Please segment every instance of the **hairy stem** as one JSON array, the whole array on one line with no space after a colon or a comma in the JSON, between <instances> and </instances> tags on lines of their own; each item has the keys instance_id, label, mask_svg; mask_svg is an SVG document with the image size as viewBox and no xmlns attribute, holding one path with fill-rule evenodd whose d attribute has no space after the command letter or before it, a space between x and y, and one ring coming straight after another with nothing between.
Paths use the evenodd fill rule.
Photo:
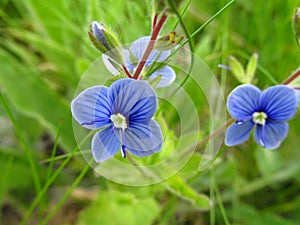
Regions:
<instances>
[{"instance_id":1,"label":"hairy stem","mask_svg":"<svg viewBox=\"0 0 300 225\"><path fill-rule=\"evenodd\" d=\"M168 17L166 13L163 13L163 14L157 24L154 28L152 32L150 40L148 45L143 55L141 60L140 60L137 68L133 76L133 79L138 79L139 76L146 62L146 61L154 47L155 42L167 18Z\"/></svg>"},{"instance_id":2,"label":"hairy stem","mask_svg":"<svg viewBox=\"0 0 300 225\"><path fill-rule=\"evenodd\" d=\"M210 139L215 137L222 133L225 129L233 123L234 123L235 119L231 118L226 124L216 130L211 134L207 136L199 142L197 143L196 147L197 149L201 147L204 143L210 140Z\"/></svg>"},{"instance_id":3,"label":"hairy stem","mask_svg":"<svg viewBox=\"0 0 300 225\"><path fill-rule=\"evenodd\" d=\"M230 118L232 119L228 120L226 124L219 128L209 135L204 138L200 141L198 142L195 148L192 148L182 154L181 157L182 158L186 157L187 155L191 153L196 149L196 150L200 148L203 144L209 141L210 139L215 137L219 135L224 131L225 131L227 127L229 127L233 122L234 124L235 119L234 118Z\"/></svg>"}]
</instances>

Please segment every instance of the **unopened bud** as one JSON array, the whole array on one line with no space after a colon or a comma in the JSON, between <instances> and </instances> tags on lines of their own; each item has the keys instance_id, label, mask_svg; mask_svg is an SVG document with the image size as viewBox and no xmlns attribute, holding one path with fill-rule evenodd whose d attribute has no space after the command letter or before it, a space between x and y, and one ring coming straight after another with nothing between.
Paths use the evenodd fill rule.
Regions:
<instances>
[{"instance_id":1,"label":"unopened bud","mask_svg":"<svg viewBox=\"0 0 300 225\"><path fill-rule=\"evenodd\" d=\"M92 42L97 49L101 52L106 54L116 61L117 62L121 64L123 63L123 52L121 48L121 43L118 38L117 36L109 27L102 23L100 25L98 22L94 21L91 25L89 35Z\"/></svg>"},{"instance_id":2,"label":"unopened bud","mask_svg":"<svg viewBox=\"0 0 300 225\"><path fill-rule=\"evenodd\" d=\"M168 35L161 37L158 38L155 44L155 49L160 50L169 50L173 48L182 41L184 37L182 36L178 36L177 37L176 32L170 32Z\"/></svg>"},{"instance_id":3,"label":"unopened bud","mask_svg":"<svg viewBox=\"0 0 300 225\"><path fill-rule=\"evenodd\" d=\"M294 17L293 20L293 28L295 33L295 37L299 48L300 48L300 7L298 7L295 11Z\"/></svg>"}]
</instances>

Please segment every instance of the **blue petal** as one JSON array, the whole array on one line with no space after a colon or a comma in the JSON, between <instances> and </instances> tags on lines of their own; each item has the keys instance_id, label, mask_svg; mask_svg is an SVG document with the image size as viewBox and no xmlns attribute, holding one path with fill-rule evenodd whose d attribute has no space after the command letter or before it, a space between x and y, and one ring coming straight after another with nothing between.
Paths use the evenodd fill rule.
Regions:
<instances>
[{"instance_id":1,"label":"blue petal","mask_svg":"<svg viewBox=\"0 0 300 225\"><path fill-rule=\"evenodd\" d=\"M114 102L117 97L123 93L122 90L125 91L122 89L126 89L126 88L130 83L135 81L135 80L128 78L123 78L125 79L120 79L114 82L109 88L108 92L108 96L111 102Z\"/></svg>"},{"instance_id":2,"label":"blue petal","mask_svg":"<svg viewBox=\"0 0 300 225\"><path fill-rule=\"evenodd\" d=\"M92 142L92 146L91 148L92 154L96 162L102 162L114 156L116 153L120 148L120 143L119 139L116 135L114 130L112 126L110 126L96 133L93 138Z\"/></svg>"},{"instance_id":3,"label":"blue petal","mask_svg":"<svg viewBox=\"0 0 300 225\"><path fill-rule=\"evenodd\" d=\"M156 62L161 62L165 61L170 54L171 54L171 50L160 51L158 50L153 50L149 56L147 60L147 61L151 62L149 64L155 61Z\"/></svg>"},{"instance_id":4,"label":"blue petal","mask_svg":"<svg viewBox=\"0 0 300 225\"><path fill-rule=\"evenodd\" d=\"M141 157L156 153L156 152L160 151L161 148L163 143L163 138L162 133L160 127L155 120L150 120L148 124L142 123L132 123L129 128L125 130L125 142L127 143L124 143L129 152L137 156Z\"/></svg>"},{"instance_id":5,"label":"blue petal","mask_svg":"<svg viewBox=\"0 0 300 225\"><path fill-rule=\"evenodd\" d=\"M110 124L111 107L111 103L107 96L108 88L104 86L94 86L83 91L72 101L71 106L71 110L72 114L76 121L85 127L91 129L99 128Z\"/></svg>"},{"instance_id":6,"label":"blue petal","mask_svg":"<svg viewBox=\"0 0 300 225\"><path fill-rule=\"evenodd\" d=\"M266 148L273 149L278 148L285 137L287 136L288 132L288 123L283 121L272 121L270 122L268 121L265 126L257 126L255 132L255 136L254 136L257 143Z\"/></svg>"},{"instance_id":7,"label":"blue petal","mask_svg":"<svg viewBox=\"0 0 300 225\"><path fill-rule=\"evenodd\" d=\"M150 36L145 36L138 39L132 43L129 49L135 57L140 60L142 57L148 45L150 40ZM152 51L149 56L145 65L145 66L149 66L153 61L160 62L164 61L170 54L171 52L170 50L162 51L156 50L152 50ZM134 62L132 63L136 63L138 62ZM159 53L159 57L158 55Z\"/></svg>"},{"instance_id":8,"label":"blue petal","mask_svg":"<svg viewBox=\"0 0 300 225\"><path fill-rule=\"evenodd\" d=\"M130 58L130 54L128 50L124 49L123 52L124 58L124 62L126 67L128 71L133 71L135 67L132 63Z\"/></svg>"},{"instance_id":9,"label":"blue petal","mask_svg":"<svg viewBox=\"0 0 300 225\"><path fill-rule=\"evenodd\" d=\"M109 95L113 103L112 108L112 114L119 113L126 117L131 121L146 121L151 119L154 114L156 110L157 103L157 99L156 94L148 82L144 81L138 81L130 79L121 79L113 83L109 89Z\"/></svg>"},{"instance_id":10,"label":"blue petal","mask_svg":"<svg viewBox=\"0 0 300 225\"><path fill-rule=\"evenodd\" d=\"M151 74L150 79L151 80L156 77L161 75L162 76L160 81L157 86L158 88L163 87L165 87L169 85L175 80L176 76L175 72L174 71L171 67L167 66L166 66L161 69Z\"/></svg>"},{"instance_id":11,"label":"blue petal","mask_svg":"<svg viewBox=\"0 0 300 225\"><path fill-rule=\"evenodd\" d=\"M248 140L252 129L254 125L254 124L251 119L240 124L238 124L236 123L231 125L227 130L225 138L225 144L228 146L233 146L238 145Z\"/></svg>"},{"instance_id":12,"label":"blue petal","mask_svg":"<svg viewBox=\"0 0 300 225\"><path fill-rule=\"evenodd\" d=\"M294 90L291 88L285 85L278 85L269 88L262 93L261 98L261 106L264 111L270 119L275 120L279 120L281 121L291 119L294 115L296 111L297 107L297 101Z\"/></svg>"},{"instance_id":13,"label":"blue petal","mask_svg":"<svg viewBox=\"0 0 300 225\"><path fill-rule=\"evenodd\" d=\"M252 117L252 115L255 111L259 110L259 103L261 92L258 88L252 85L246 84L245 85L241 85L236 88L232 91L228 97L227 103L227 107L229 112L231 116L237 119L241 119L245 118Z\"/></svg>"},{"instance_id":14,"label":"blue petal","mask_svg":"<svg viewBox=\"0 0 300 225\"><path fill-rule=\"evenodd\" d=\"M297 101L299 102L300 100L300 90L298 89L294 89ZM300 13L300 10L299 11Z\"/></svg>"}]
</instances>

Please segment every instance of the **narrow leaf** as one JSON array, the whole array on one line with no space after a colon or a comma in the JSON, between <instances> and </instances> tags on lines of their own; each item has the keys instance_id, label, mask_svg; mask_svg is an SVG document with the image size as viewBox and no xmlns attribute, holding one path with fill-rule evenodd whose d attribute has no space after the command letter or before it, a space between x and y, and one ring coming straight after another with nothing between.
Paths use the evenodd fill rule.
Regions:
<instances>
[{"instance_id":1,"label":"narrow leaf","mask_svg":"<svg viewBox=\"0 0 300 225\"><path fill-rule=\"evenodd\" d=\"M178 175L175 175L166 182L167 188L173 193L179 197L189 202L196 208L202 210L206 210L210 209L211 205L211 203L208 197L209 196L203 195L205 194L200 194L193 189L190 185L188 185L184 179Z\"/></svg>"},{"instance_id":2,"label":"narrow leaf","mask_svg":"<svg viewBox=\"0 0 300 225\"><path fill-rule=\"evenodd\" d=\"M258 54L256 53L254 53L251 57L247 65L246 72L246 78L248 82L246 83L251 83L251 82L253 79L256 71L258 58Z\"/></svg>"},{"instance_id":3,"label":"narrow leaf","mask_svg":"<svg viewBox=\"0 0 300 225\"><path fill-rule=\"evenodd\" d=\"M229 58L229 63L230 67L232 70L233 75L237 78L238 81L242 83L247 83L245 82L246 80L246 74L244 69L242 65L235 57L231 56Z\"/></svg>"}]
</instances>

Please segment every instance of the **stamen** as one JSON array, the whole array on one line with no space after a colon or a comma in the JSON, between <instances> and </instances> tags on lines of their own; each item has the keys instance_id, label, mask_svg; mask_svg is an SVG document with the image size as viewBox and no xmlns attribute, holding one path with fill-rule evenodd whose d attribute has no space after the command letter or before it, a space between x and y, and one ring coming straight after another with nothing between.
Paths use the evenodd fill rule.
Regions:
<instances>
[{"instance_id":1,"label":"stamen","mask_svg":"<svg viewBox=\"0 0 300 225\"><path fill-rule=\"evenodd\" d=\"M265 147L265 126L262 126L262 135L260 141L260 143L264 149Z\"/></svg>"},{"instance_id":2,"label":"stamen","mask_svg":"<svg viewBox=\"0 0 300 225\"><path fill-rule=\"evenodd\" d=\"M262 112L254 112L252 116L253 116L252 121L253 119L253 122L259 125L263 125L261 126L265 125L266 121L266 120L268 117L266 113Z\"/></svg>"},{"instance_id":3,"label":"stamen","mask_svg":"<svg viewBox=\"0 0 300 225\"><path fill-rule=\"evenodd\" d=\"M237 121L236 119L236 124L241 125L244 121L239 119Z\"/></svg>"},{"instance_id":4,"label":"stamen","mask_svg":"<svg viewBox=\"0 0 300 225\"><path fill-rule=\"evenodd\" d=\"M122 131L122 144L121 149L122 157L125 158L126 158L126 142L124 129L122 129L121 133Z\"/></svg>"},{"instance_id":5,"label":"stamen","mask_svg":"<svg viewBox=\"0 0 300 225\"><path fill-rule=\"evenodd\" d=\"M236 120L236 124L240 125L244 122L249 120L252 119L252 116L248 116L246 117L240 118Z\"/></svg>"},{"instance_id":6,"label":"stamen","mask_svg":"<svg viewBox=\"0 0 300 225\"><path fill-rule=\"evenodd\" d=\"M127 146L123 145L121 147L121 153L123 158L126 158L126 147Z\"/></svg>"},{"instance_id":7,"label":"stamen","mask_svg":"<svg viewBox=\"0 0 300 225\"><path fill-rule=\"evenodd\" d=\"M126 127L127 129L127 124L126 117L119 113L111 115L111 117L110 118L113 123L114 127L116 128L120 128L124 130Z\"/></svg>"}]
</instances>

